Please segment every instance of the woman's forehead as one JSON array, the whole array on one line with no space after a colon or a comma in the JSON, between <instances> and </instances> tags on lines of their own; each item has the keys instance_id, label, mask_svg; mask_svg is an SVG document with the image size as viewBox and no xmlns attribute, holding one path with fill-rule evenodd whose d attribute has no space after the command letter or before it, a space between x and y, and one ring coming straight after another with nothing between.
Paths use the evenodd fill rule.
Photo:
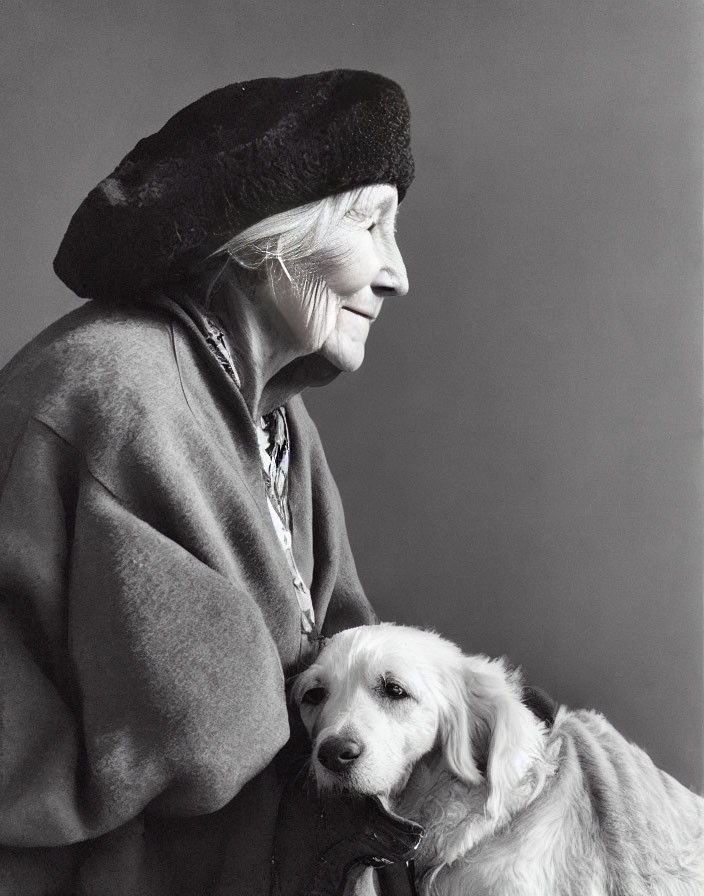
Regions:
<instances>
[{"instance_id":1,"label":"woman's forehead","mask_svg":"<svg viewBox=\"0 0 704 896\"><path fill-rule=\"evenodd\" d=\"M352 205L352 210L379 211L383 213L390 212L395 213L398 205L397 195L397 191L394 186L387 184L376 184L362 188Z\"/></svg>"}]
</instances>

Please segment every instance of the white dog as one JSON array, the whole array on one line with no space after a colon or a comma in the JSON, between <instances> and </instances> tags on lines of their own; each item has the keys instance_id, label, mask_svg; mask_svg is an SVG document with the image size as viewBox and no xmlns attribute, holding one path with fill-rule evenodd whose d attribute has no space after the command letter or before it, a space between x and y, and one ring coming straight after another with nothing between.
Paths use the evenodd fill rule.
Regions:
<instances>
[{"instance_id":1,"label":"white dog","mask_svg":"<svg viewBox=\"0 0 704 896\"><path fill-rule=\"evenodd\" d=\"M521 679L500 660L463 655L458 647L431 632L385 624L346 630L328 641L317 661L295 681L293 695L313 743L312 766L318 786L379 796L392 810L424 825L426 834L416 856L417 882L421 893L443 896L693 896L704 896L704 800L655 767L645 753L627 741L598 713L560 709L550 730L521 701Z\"/></svg>"}]
</instances>

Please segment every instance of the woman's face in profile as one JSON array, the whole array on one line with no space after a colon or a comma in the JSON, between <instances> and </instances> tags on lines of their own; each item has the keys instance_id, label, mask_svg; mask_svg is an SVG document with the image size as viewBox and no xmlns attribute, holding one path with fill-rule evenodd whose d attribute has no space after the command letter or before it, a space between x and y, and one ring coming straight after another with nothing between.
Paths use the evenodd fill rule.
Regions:
<instances>
[{"instance_id":1,"label":"woman's face in profile","mask_svg":"<svg viewBox=\"0 0 704 896\"><path fill-rule=\"evenodd\" d=\"M349 372L358 369L364 358L365 345L371 324L379 316L385 296L404 296L408 290L407 273L394 236L397 210L397 192L395 187L383 184L364 188L359 198L341 219L333 223L324 249L313 261L316 275L311 286L304 280L298 282L299 290L287 288L288 296L278 298L277 303L295 339L299 340L305 352L318 351L338 369ZM313 294L306 295L306 291L313 289Z\"/></svg>"}]
</instances>

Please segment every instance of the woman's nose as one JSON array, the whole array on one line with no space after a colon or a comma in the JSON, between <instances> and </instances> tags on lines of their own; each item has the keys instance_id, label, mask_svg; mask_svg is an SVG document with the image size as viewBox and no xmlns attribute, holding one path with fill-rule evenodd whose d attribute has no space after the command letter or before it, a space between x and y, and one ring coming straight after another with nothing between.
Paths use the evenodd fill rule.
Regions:
<instances>
[{"instance_id":1,"label":"woman's nose","mask_svg":"<svg viewBox=\"0 0 704 896\"><path fill-rule=\"evenodd\" d=\"M409 286L407 274L403 258L394 239L389 244L379 271L371 285L374 292L381 296L405 296L408 292Z\"/></svg>"}]
</instances>

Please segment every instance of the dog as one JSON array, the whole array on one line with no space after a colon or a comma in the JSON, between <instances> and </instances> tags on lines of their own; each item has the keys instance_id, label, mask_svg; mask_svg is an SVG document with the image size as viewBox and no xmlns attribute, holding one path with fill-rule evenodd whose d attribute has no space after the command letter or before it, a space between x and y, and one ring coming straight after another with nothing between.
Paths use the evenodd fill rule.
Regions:
<instances>
[{"instance_id":1,"label":"dog","mask_svg":"<svg viewBox=\"0 0 704 896\"><path fill-rule=\"evenodd\" d=\"M422 825L426 832L415 857L416 885L424 896L704 896L704 800L656 767L643 751L626 740L599 713L559 708L551 727L523 704L520 672L509 668L504 660L464 655L456 645L429 631L383 623L343 631L326 642L315 663L296 679L291 692L312 742L311 772L320 790L335 789L379 797L387 808Z\"/></svg>"}]
</instances>

